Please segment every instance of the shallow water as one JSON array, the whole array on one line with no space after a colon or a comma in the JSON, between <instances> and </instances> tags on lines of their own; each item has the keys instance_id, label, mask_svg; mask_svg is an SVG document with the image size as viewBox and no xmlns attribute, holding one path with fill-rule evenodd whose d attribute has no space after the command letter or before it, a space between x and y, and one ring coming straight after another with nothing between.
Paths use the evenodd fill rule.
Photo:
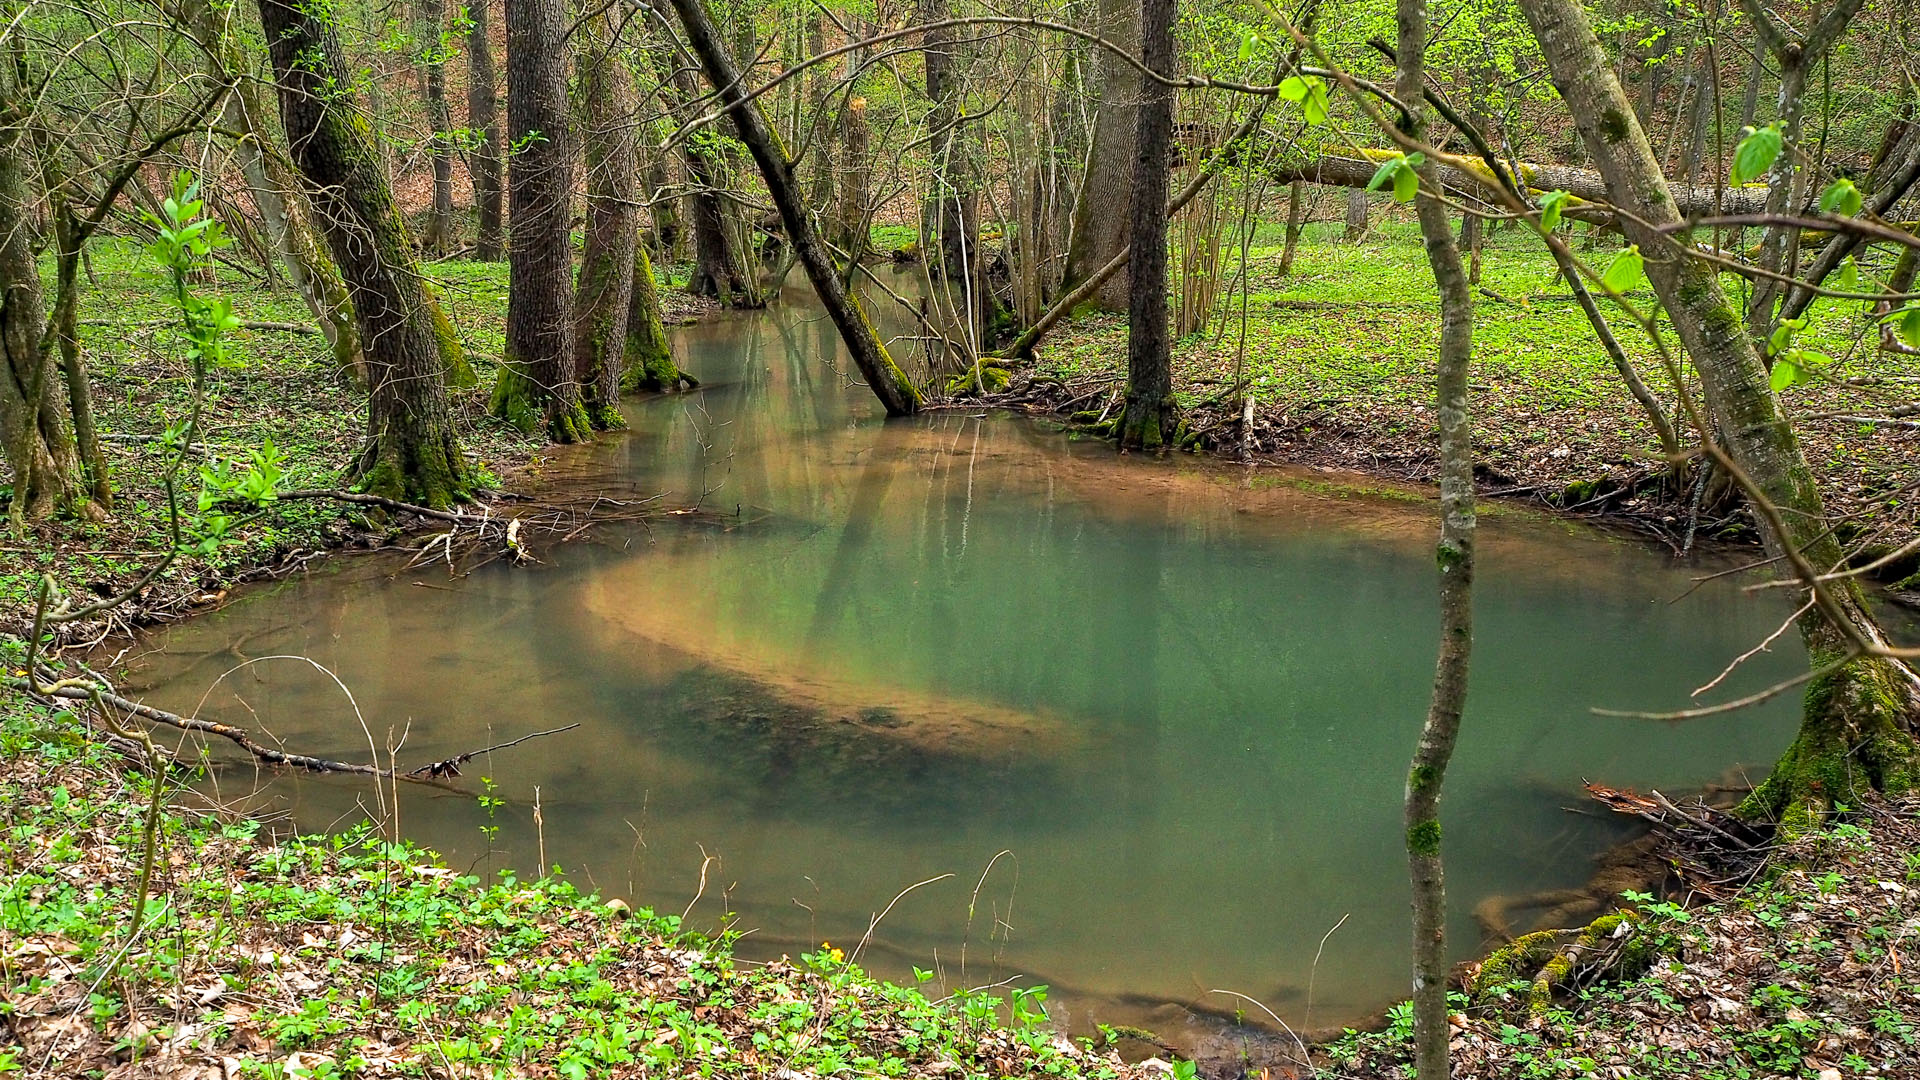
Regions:
<instances>
[{"instance_id":1,"label":"shallow water","mask_svg":"<svg viewBox=\"0 0 1920 1080\"><path fill-rule=\"evenodd\" d=\"M245 723L307 753L367 758L371 741L405 730L401 762L415 764L575 719L584 727L474 764L510 802L490 818L471 797L403 787L400 828L462 865L531 868L539 859L642 904L715 926L727 910L763 952L855 943L901 889L934 878L893 905L861 959L886 974L937 968L942 986L1022 975L1050 985L1069 1022L1137 1021L1164 1000L1235 1010L1222 988L1254 996L1295 1025L1349 1022L1405 993L1406 892L1399 803L1406 761L1424 712L1434 652L1433 506L1411 493L1357 494L1314 474L1125 458L1008 415L947 412L883 424L870 397L820 358L838 354L830 326L812 308L794 305L679 331L685 366L708 382L697 394L631 402L632 432L571 456L554 468L722 511L732 523L609 528L526 569L495 564L465 578L368 559L277 586L159 635L134 674L155 703ZM1632 543L1507 508L1484 518L1472 700L1444 805L1453 939L1463 953L1479 945L1470 910L1482 897L1580 885L1615 827L1581 806L1580 782L1686 787L1769 762L1791 735L1792 701L1679 727L1592 715L1592 707L1671 709L1774 627L1785 608L1721 580L1673 604L1699 571ZM288 778L265 792L309 828L352 821L372 791L342 778ZM1751 690L1804 664L1798 645L1783 641L1728 684ZM295 653L327 665L353 693L301 662L251 659ZM262 781L230 770L219 781L226 795Z\"/></svg>"}]
</instances>

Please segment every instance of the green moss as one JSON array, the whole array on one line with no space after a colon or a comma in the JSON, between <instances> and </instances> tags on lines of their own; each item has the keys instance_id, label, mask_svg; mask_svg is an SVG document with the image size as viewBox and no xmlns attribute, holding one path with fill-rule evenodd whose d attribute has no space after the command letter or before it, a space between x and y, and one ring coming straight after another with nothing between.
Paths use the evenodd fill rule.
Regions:
<instances>
[{"instance_id":1,"label":"green moss","mask_svg":"<svg viewBox=\"0 0 1920 1080\"><path fill-rule=\"evenodd\" d=\"M1610 107L1603 112L1600 128L1603 139L1610 144L1619 143L1627 137L1629 128L1626 118L1619 110Z\"/></svg>"},{"instance_id":2,"label":"green moss","mask_svg":"<svg viewBox=\"0 0 1920 1080\"><path fill-rule=\"evenodd\" d=\"M509 357L499 371L490 400L489 411L526 435L542 434L555 443L585 442L591 438L592 423L583 404L579 399L567 400L547 391L521 370L521 366Z\"/></svg>"},{"instance_id":3,"label":"green moss","mask_svg":"<svg viewBox=\"0 0 1920 1080\"><path fill-rule=\"evenodd\" d=\"M1899 678L1885 659L1861 658L1811 681L1805 694L1800 731L1769 777L1736 808L1736 814L1749 820L1772 820L1790 835L1819 826L1835 802L1852 802L1863 789L1895 795L1913 790L1920 781L1920 749L1905 729L1909 698ZM1829 662L1817 653L1811 659L1817 667Z\"/></svg>"},{"instance_id":4,"label":"green moss","mask_svg":"<svg viewBox=\"0 0 1920 1080\"><path fill-rule=\"evenodd\" d=\"M948 379L944 389L949 396L958 397L986 396L1004 391L1010 383L1011 376L1003 366L983 360L974 364L966 371Z\"/></svg>"},{"instance_id":5,"label":"green moss","mask_svg":"<svg viewBox=\"0 0 1920 1080\"><path fill-rule=\"evenodd\" d=\"M425 288L434 337L442 360L444 382L449 388L467 389L478 385L479 379L466 355L460 336L447 314L436 288L429 284Z\"/></svg>"},{"instance_id":6,"label":"green moss","mask_svg":"<svg viewBox=\"0 0 1920 1080\"><path fill-rule=\"evenodd\" d=\"M1414 855L1428 857L1438 856L1440 849L1442 833L1440 822L1436 819L1427 819L1415 823L1408 827L1406 835L1407 850Z\"/></svg>"},{"instance_id":7,"label":"green moss","mask_svg":"<svg viewBox=\"0 0 1920 1080\"><path fill-rule=\"evenodd\" d=\"M1481 964L1469 985L1469 991L1476 1000L1484 1000L1514 984L1530 980L1540 967L1558 952L1559 935L1549 930L1523 935L1490 954Z\"/></svg>"},{"instance_id":8,"label":"green moss","mask_svg":"<svg viewBox=\"0 0 1920 1080\"><path fill-rule=\"evenodd\" d=\"M1413 767L1410 771L1407 784L1410 791L1420 791L1432 786L1437 775L1437 771L1431 765L1421 764Z\"/></svg>"},{"instance_id":9,"label":"green moss","mask_svg":"<svg viewBox=\"0 0 1920 1080\"><path fill-rule=\"evenodd\" d=\"M1449 572L1467 563L1469 555L1466 549L1455 540L1447 539L1436 544L1436 564L1441 573Z\"/></svg>"}]
</instances>

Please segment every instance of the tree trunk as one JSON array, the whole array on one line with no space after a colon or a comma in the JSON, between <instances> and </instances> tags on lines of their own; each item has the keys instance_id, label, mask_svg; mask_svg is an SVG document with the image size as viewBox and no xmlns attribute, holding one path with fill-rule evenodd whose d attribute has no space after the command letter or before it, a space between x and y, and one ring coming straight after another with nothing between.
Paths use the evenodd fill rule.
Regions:
<instances>
[{"instance_id":1,"label":"tree trunk","mask_svg":"<svg viewBox=\"0 0 1920 1080\"><path fill-rule=\"evenodd\" d=\"M1137 165L1138 108L1143 88L1139 72L1109 49L1101 48L1097 60L1100 99L1087 171L1076 208L1062 289L1071 290L1097 272L1129 245ZM1132 54L1140 42L1141 4L1124 0L1099 0L1100 34L1112 43ZM1129 272L1124 266L1101 286L1093 300L1104 310L1117 311L1130 306Z\"/></svg>"},{"instance_id":2,"label":"tree trunk","mask_svg":"<svg viewBox=\"0 0 1920 1080\"><path fill-rule=\"evenodd\" d=\"M1694 240L1677 211L1644 132L1638 125L1577 0L1522 0L1521 7L1541 44L1547 65L1618 205L1638 216L1622 222L1629 238L1647 253L1646 272L1698 374L1711 422L1731 459L1778 512L1778 528L1768 514L1756 513L1766 554L1778 561L1792 548L1821 571L1842 565L1842 554L1792 425L1780 411L1763 361L1730 305L1711 266L1686 254ZM1741 806L1744 814L1804 824L1860 788L1910 789L1920 771L1920 757L1906 727L1915 707L1912 673L1894 660L1860 657L1818 677L1808 687L1799 735L1768 780ZM1875 641L1880 635L1852 578L1829 584L1832 611L1815 604L1797 622L1816 671L1844 661L1851 632Z\"/></svg>"},{"instance_id":3,"label":"tree trunk","mask_svg":"<svg viewBox=\"0 0 1920 1080\"><path fill-rule=\"evenodd\" d=\"M0 346L4 346L4 362L0 364L0 428L14 482L8 515L17 532L27 520L38 520L85 498L82 472L69 427L69 406L60 393L53 357L43 347L46 322L42 287L33 250L35 205L26 174L27 135L24 127L12 122L0 127ZM10 89L12 80L0 74L0 90Z\"/></svg>"},{"instance_id":4,"label":"tree trunk","mask_svg":"<svg viewBox=\"0 0 1920 1080\"><path fill-rule=\"evenodd\" d=\"M628 392L668 392L698 386L698 380L678 369L666 334L651 264L644 243L636 246L625 332L621 389Z\"/></svg>"},{"instance_id":5,"label":"tree trunk","mask_svg":"<svg viewBox=\"0 0 1920 1080\"><path fill-rule=\"evenodd\" d=\"M849 261L863 258L869 247L870 157L866 99L857 97L847 102L841 113L841 162L836 219L835 241L846 253Z\"/></svg>"},{"instance_id":6,"label":"tree trunk","mask_svg":"<svg viewBox=\"0 0 1920 1080\"><path fill-rule=\"evenodd\" d=\"M335 260L350 291L369 371L369 442L352 471L365 491L429 506L445 506L468 497L472 482L453 427L445 386L446 361L434 314L439 309L425 291L412 244L394 201L378 149L369 138L347 87L352 85L332 27L312 7L293 0L257 0L280 92L281 114L294 161L304 177Z\"/></svg>"},{"instance_id":7,"label":"tree trunk","mask_svg":"<svg viewBox=\"0 0 1920 1080\"><path fill-rule=\"evenodd\" d=\"M1131 204L1128 366L1124 409L1118 429L1121 448L1158 449L1173 439L1177 420L1171 380L1168 299L1167 210L1169 153L1171 141L1173 106L1171 89L1158 81L1143 80L1135 143L1137 152ZM1140 25L1142 60L1156 75L1171 76L1174 70L1174 29L1178 0L1142 0Z\"/></svg>"},{"instance_id":8,"label":"tree trunk","mask_svg":"<svg viewBox=\"0 0 1920 1080\"><path fill-rule=\"evenodd\" d=\"M1281 277L1290 276L1306 214L1304 192L1306 181L1296 180L1288 185L1288 210L1284 234L1282 254L1277 273Z\"/></svg>"},{"instance_id":9,"label":"tree trunk","mask_svg":"<svg viewBox=\"0 0 1920 1080\"><path fill-rule=\"evenodd\" d=\"M1446 1080L1450 1077L1445 895L1439 805L1445 773L1457 742L1467 695L1472 638L1472 593L1475 525L1469 390L1473 321L1472 293L1432 163L1425 164L1416 210L1429 262L1441 299L1441 339L1435 379L1435 406L1439 429L1441 527L1437 551L1440 609L1439 644L1430 704L1410 766L1404 797L1405 840L1411 886L1414 1044L1417 1080ZM1425 0L1397 0L1396 97L1414 104L1408 133L1417 139L1424 135L1425 111L1421 106L1428 31Z\"/></svg>"},{"instance_id":10,"label":"tree trunk","mask_svg":"<svg viewBox=\"0 0 1920 1080\"><path fill-rule=\"evenodd\" d=\"M507 138L516 149L509 162L508 190L510 283L504 361L492 394L491 410L525 433L543 432L556 443L589 439L592 427L583 407L573 349L572 256L569 224L572 188L571 145L568 128L567 57L568 8L564 0L506 0L508 56Z\"/></svg>"},{"instance_id":11,"label":"tree trunk","mask_svg":"<svg viewBox=\"0 0 1920 1080\"><path fill-rule=\"evenodd\" d=\"M1364 237L1368 231L1370 207L1369 195L1363 184L1358 186L1350 186L1347 195L1344 240L1357 241Z\"/></svg>"},{"instance_id":12,"label":"tree trunk","mask_svg":"<svg viewBox=\"0 0 1920 1080\"><path fill-rule=\"evenodd\" d=\"M422 70L422 79L428 120L432 128L429 145L432 174L432 208L421 239L423 250L435 256L446 254L453 245L452 228L452 121L446 93L446 18L444 0L419 0L418 46Z\"/></svg>"},{"instance_id":13,"label":"tree trunk","mask_svg":"<svg viewBox=\"0 0 1920 1080\"><path fill-rule=\"evenodd\" d=\"M891 358L855 296L850 293L825 244L821 241L799 190L793 166L756 104L746 101L747 91L733 59L720 41L701 0L672 0L688 39L719 99L728 106L734 128L756 163L780 215L785 233L860 371L890 417L918 412L920 401L917 391Z\"/></svg>"},{"instance_id":14,"label":"tree trunk","mask_svg":"<svg viewBox=\"0 0 1920 1080\"><path fill-rule=\"evenodd\" d=\"M498 261L504 258L503 221L502 143L499 124L498 82L488 27L493 0L467 0L470 25L468 36L468 75L467 108L468 124L475 141L467 157L473 190L477 227L475 258L480 261Z\"/></svg>"},{"instance_id":15,"label":"tree trunk","mask_svg":"<svg viewBox=\"0 0 1920 1080\"><path fill-rule=\"evenodd\" d=\"M230 31L226 15L202 0L188 5L180 24L200 37L209 54L218 57L216 75L234 80L234 87L224 104L223 125L241 136L235 143L235 153L251 197L266 226L269 239L290 281L301 295L332 350L336 364L359 387L367 386L367 371L347 287L312 223L309 200L272 137L267 103L262 100L259 81L249 77L250 66L240 41Z\"/></svg>"},{"instance_id":16,"label":"tree trunk","mask_svg":"<svg viewBox=\"0 0 1920 1080\"><path fill-rule=\"evenodd\" d=\"M618 408L623 358L629 334L627 324L634 286L637 227L633 89L625 58L619 54L614 20L604 11L585 28L584 45L579 54L577 79L586 172L587 225L574 302L574 361L588 418L594 427L607 430L624 424Z\"/></svg>"}]
</instances>

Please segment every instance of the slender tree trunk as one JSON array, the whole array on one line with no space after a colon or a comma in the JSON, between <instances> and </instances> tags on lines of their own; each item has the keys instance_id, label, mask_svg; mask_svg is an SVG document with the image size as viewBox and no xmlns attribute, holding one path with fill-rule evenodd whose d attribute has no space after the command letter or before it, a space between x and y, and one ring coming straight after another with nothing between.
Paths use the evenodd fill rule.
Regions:
<instances>
[{"instance_id":1,"label":"slender tree trunk","mask_svg":"<svg viewBox=\"0 0 1920 1080\"><path fill-rule=\"evenodd\" d=\"M1137 152L1131 204L1128 373L1118 439L1123 448L1158 449L1173 439L1177 420L1171 378L1168 300L1167 211L1169 158L1173 113L1172 90L1157 81L1143 80L1135 143ZM1141 59L1156 75L1171 76L1175 68L1174 37L1178 0L1143 0L1141 11Z\"/></svg>"},{"instance_id":2,"label":"slender tree trunk","mask_svg":"<svg viewBox=\"0 0 1920 1080\"><path fill-rule=\"evenodd\" d=\"M841 113L841 161L835 241L847 254L848 260L858 260L866 254L869 247L870 156L866 99L857 97L847 102Z\"/></svg>"},{"instance_id":3,"label":"slender tree trunk","mask_svg":"<svg viewBox=\"0 0 1920 1080\"><path fill-rule=\"evenodd\" d=\"M668 392L698 386L698 380L678 369L665 328L651 263L644 244L638 244L636 250L626 325L621 389L628 392Z\"/></svg>"},{"instance_id":4,"label":"slender tree trunk","mask_svg":"<svg viewBox=\"0 0 1920 1080\"><path fill-rule=\"evenodd\" d=\"M447 360L435 316L438 308L425 291L412 244L394 201L378 149L366 135L348 87L353 86L332 27L310 6L294 0L257 0L280 91L281 114L294 161L304 177L335 260L350 291L369 370L369 441L352 471L364 490L428 506L444 506L468 497L472 481L453 426L445 385Z\"/></svg>"},{"instance_id":5,"label":"slender tree trunk","mask_svg":"<svg viewBox=\"0 0 1920 1080\"><path fill-rule=\"evenodd\" d=\"M1442 328L1435 383L1441 474L1441 525L1437 553L1440 605L1439 647L1429 708L1411 763L1405 790L1404 819L1412 899L1413 1006L1415 1059L1418 1080L1446 1080L1450 1077L1445 895L1439 805L1445 773L1457 742L1467 695L1472 639L1472 593L1475 525L1469 391L1473 320L1472 293L1431 163L1424 166L1416 209L1428 259L1440 295ZM1426 0L1397 0L1396 97L1414 104L1409 135L1423 136L1426 112L1421 106L1427 33Z\"/></svg>"},{"instance_id":6,"label":"slender tree trunk","mask_svg":"<svg viewBox=\"0 0 1920 1080\"><path fill-rule=\"evenodd\" d=\"M503 206L504 194L501 135L499 121L498 82L489 33L490 15L494 0L467 0L470 25L467 38L468 60L467 118L475 142L467 157L473 190L477 229L475 258L480 261L499 261L505 257L503 234Z\"/></svg>"},{"instance_id":7,"label":"slender tree trunk","mask_svg":"<svg viewBox=\"0 0 1920 1080\"><path fill-rule=\"evenodd\" d=\"M718 97L727 107L736 131L756 163L780 215L786 235L861 373L890 417L918 412L920 401L917 391L891 358L873 326L850 291L815 228L794 174L794 166L756 105L745 100L747 91L734 61L719 38L701 0L671 0L689 41Z\"/></svg>"},{"instance_id":8,"label":"slender tree trunk","mask_svg":"<svg viewBox=\"0 0 1920 1080\"><path fill-rule=\"evenodd\" d=\"M1296 180L1288 185L1288 210L1284 235L1282 254L1277 273L1282 278L1290 275L1304 225L1305 211L1304 180Z\"/></svg>"},{"instance_id":9,"label":"slender tree trunk","mask_svg":"<svg viewBox=\"0 0 1920 1080\"><path fill-rule=\"evenodd\" d=\"M1109 49L1101 48L1097 60L1100 99L1087 171L1076 210L1062 289L1070 291L1098 271L1128 246L1137 168L1138 107L1144 90L1139 72ZM1100 34L1123 50L1133 53L1140 43L1141 5L1135 0L1099 0ZM1099 288L1094 300L1101 308L1116 311L1130 307L1129 271L1124 266Z\"/></svg>"},{"instance_id":10,"label":"slender tree trunk","mask_svg":"<svg viewBox=\"0 0 1920 1080\"><path fill-rule=\"evenodd\" d=\"M69 424L69 404L58 392L59 377L53 357L42 347L46 326L43 291L33 250L34 197L27 181L26 158L29 151L26 129L10 119L0 123L0 345L5 347L0 369L0 428L14 482L8 515L15 528L81 502L86 489ZM0 73L0 90L11 90L12 79Z\"/></svg>"},{"instance_id":11,"label":"slender tree trunk","mask_svg":"<svg viewBox=\"0 0 1920 1080\"><path fill-rule=\"evenodd\" d=\"M419 0L418 43L428 120L432 127L429 150L432 172L432 208L421 239L424 251L436 256L446 254L453 245L452 228L453 197L452 188L453 147L451 138L452 124L446 89L446 21L445 0Z\"/></svg>"},{"instance_id":12,"label":"slender tree trunk","mask_svg":"<svg viewBox=\"0 0 1920 1080\"><path fill-rule=\"evenodd\" d=\"M78 337L78 281L82 250L81 228L70 204L62 195L49 194L56 251L56 294L54 328L79 459L92 501L102 511L114 505L107 464L99 442L92 403L90 382ZM59 184L49 182L50 193L58 190Z\"/></svg>"},{"instance_id":13,"label":"slender tree trunk","mask_svg":"<svg viewBox=\"0 0 1920 1080\"><path fill-rule=\"evenodd\" d=\"M1628 238L1647 252L1647 274L1697 372L1710 415L1708 437L1723 439L1727 455L1778 512L1779 528L1768 514L1756 514L1766 553L1778 561L1791 548L1822 571L1842 565L1842 552L1827 520L1823 503L1790 421L1782 415L1761 357L1728 301L1713 267L1688 255L1693 238L1677 211L1644 132L1635 121L1578 0L1522 0L1522 9L1540 43L1549 69L1617 203L1636 216L1622 221ZM1898 662L1876 658L1847 659L1852 634L1877 641L1881 636L1853 579L1828 584L1831 609L1815 604L1797 622L1813 666L1823 672L1809 684L1799 735L1767 781L1742 805L1742 813L1804 824L1859 789L1903 790L1920 778L1920 757L1907 727L1916 703L1912 673Z\"/></svg>"},{"instance_id":14,"label":"slender tree trunk","mask_svg":"<svg viewBox=\"0 0 1920 1080\"><path fill-rule=\"evenodd\" d=\"M1350 187L1347 193L1347 201L1344 238L1349 241L1358 241L1368 233L1370 208L1369 196L1364 187Z\"/></svg>"},{"instance_id":15,"label":"slender tree trunk","mask_svg":"<svg viewBox=\"0 0 1920 1080\"><path fill-rule=\"evenodd\" d=\"M583 407L573 346L572 255L569 225L572 189L572 143L568 129L567 68L568 7L564 0L506 0L508 60L507 137L516 150L509 161L508 208L512 223L509 246L510 282L504 362L493 390L491 410L526 433L543 432L556 443L589 439L592 426Z\"/></svg>"},{"instance_id":16,"label":"slender tree trunk","mask_svg":"<svg viewBox=\"0 0 1920 1080\"><path fill-rule=\"evenodd\" d=\"M637 228L633 90L629 72L618 48L614 20L604 11L584 29L584 47L579 51L577 80L586 173L587 226L574 303L574 360L588 417L594 427L604 429L622 426L618 400L628 335L628 314L633 295Z\"/></svg>"}]
</instances>

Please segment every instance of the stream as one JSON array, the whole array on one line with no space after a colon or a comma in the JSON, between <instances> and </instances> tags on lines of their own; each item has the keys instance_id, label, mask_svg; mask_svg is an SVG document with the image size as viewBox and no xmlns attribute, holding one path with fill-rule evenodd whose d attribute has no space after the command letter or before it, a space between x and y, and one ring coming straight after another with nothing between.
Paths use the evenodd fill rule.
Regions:
<instances>
[{"instance_id":1,"label":"stream","mask_svg":"<svg viewBox=\"0 0 1920 1080\"><path fill-rule=\"evenodd\" d=\"M341 560L154 635L128 680L156 705L240 723L306 753L360 759L404 733L403 766L569 722L583 726L471 764L464 785L489 777L505 804L489 812L473 796L402 785L400 830L478 872L556 864L586 887L716 928L730 912L747 957L858 945L881 910L860 962L891 978L931 969L934 989L1009 979L1049 984L1054 1015L1079 1032L1098 1022L1163 1025L1183 1006L1232 1013L1250 995L1296 1027L1323 1029L1372 1015L1407 991L1407 888L1399 809L1406 764L1426 707L1435 649L1435 507L1428 495L1328 473L1128 457L1029 419L979 409L884 423L816 306L793 300L674 331L683 366L705 382L691 394L629 401L631 432L558 457L549 482L606 483L715 511L719 518L608 526L518 568L499 561L465 577L380 557ZM1593 708L1673 709L1779 624L1785 601L1722 578L1673 603L1719 560L1678 563L1638 542L1497 504L1483 516L1472 694L1444 805L1452 943L1462 957L1480 949L1472 908L1488 896L1581 886L1621 830L1582 797L1581 782L1683 789L1767 767L1792 734L1794 695L1747 712L1675 725L1594 715ZM288 812L302 828L338 828L363 816L372 789L348 777L268 777L237 768L218 774L220 793ZM1791 634L1727 681L1729 697L1805 668ZM310 656L352 690L302 662L248 659Z\"/></svg>"}]
</instances>

